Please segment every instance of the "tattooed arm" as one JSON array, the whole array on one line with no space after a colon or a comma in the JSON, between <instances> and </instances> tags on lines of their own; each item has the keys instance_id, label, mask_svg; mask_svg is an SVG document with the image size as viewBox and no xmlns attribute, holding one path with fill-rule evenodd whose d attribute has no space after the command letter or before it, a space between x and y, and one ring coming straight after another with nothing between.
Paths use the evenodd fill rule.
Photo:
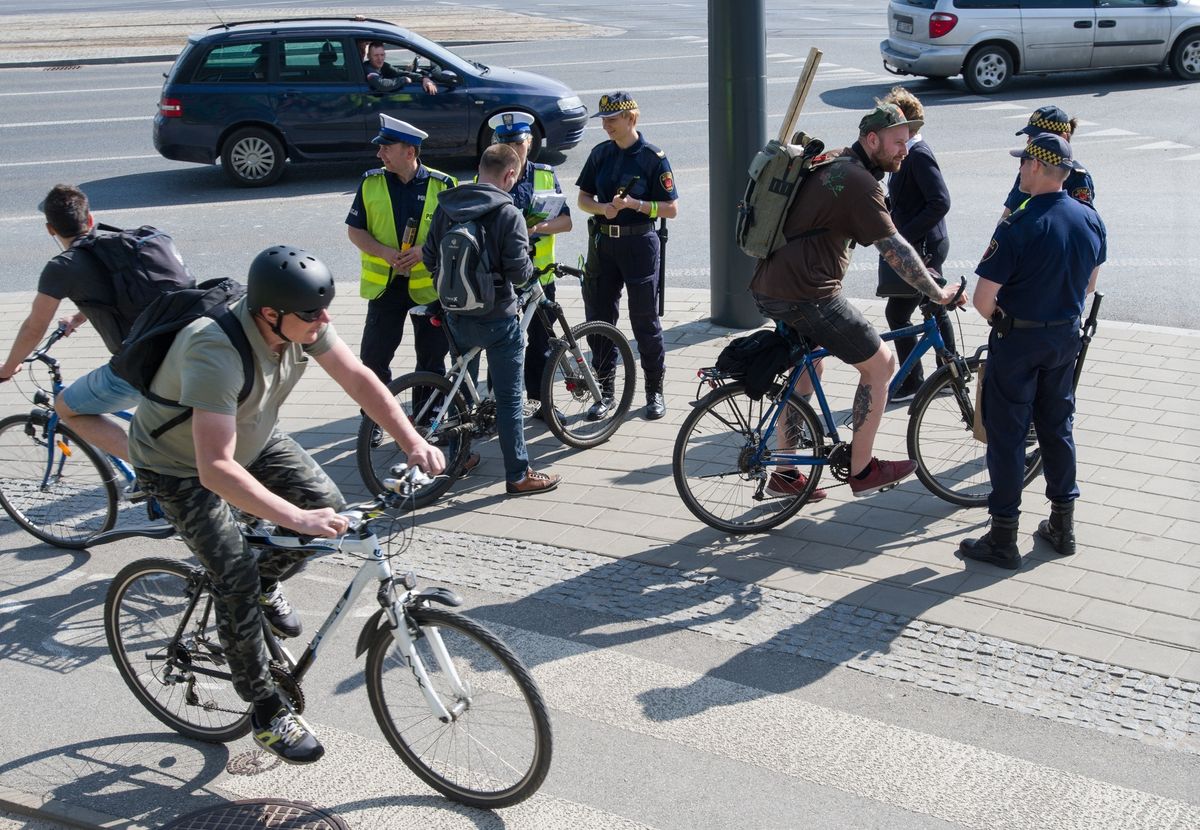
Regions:
<instances>
[{"instance_id":1,"label":"tattooed arm","mask_svg":"<svg viewBox=\"0 0 1200 830\"><path fill-rule=\"evenodd\" d=\"M941 287L933 280L921 259L913 247L897 232L876 242L875 246L889 266L906 282L928 297L942 304L948 304L954 297L957 292L957 287Z\"/></svg>"}]
</instances>

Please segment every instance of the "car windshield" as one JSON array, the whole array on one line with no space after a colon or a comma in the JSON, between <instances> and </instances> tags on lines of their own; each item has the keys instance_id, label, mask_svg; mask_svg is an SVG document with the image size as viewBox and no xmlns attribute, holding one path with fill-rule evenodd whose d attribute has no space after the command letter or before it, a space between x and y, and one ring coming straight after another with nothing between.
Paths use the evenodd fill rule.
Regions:
<instances>
[{"instance_id":1,"label":"car windshield","mask_svg":"<svg viewBox=\"0 0 1200 830\"><path fill-rule=\"evenodd\" d=\"M488 68L480 63L463 58L446 48L413 32L408 32L407 41L416 49L423 52L444 67L449 67L461 72L469 66L473 66L482 72L487 72Z\"/></svg>"}]
</instances>

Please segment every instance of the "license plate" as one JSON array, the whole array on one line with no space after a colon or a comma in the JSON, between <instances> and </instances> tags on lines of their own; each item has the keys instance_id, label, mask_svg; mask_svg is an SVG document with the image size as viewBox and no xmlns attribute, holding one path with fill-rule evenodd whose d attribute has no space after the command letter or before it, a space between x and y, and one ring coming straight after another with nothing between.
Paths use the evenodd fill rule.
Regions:
<instances>
[{"instance_id":1,"label":"license plate","mask_svg":"<svg viewBox=\"0 0 1200 830\"><path fill-rule=\"evenodd\" d=\"M896 23L897 31L900 33L911 34L913 31L913 27L912 23L908 21L898 20Z\"/></svg>"}]
</instances>

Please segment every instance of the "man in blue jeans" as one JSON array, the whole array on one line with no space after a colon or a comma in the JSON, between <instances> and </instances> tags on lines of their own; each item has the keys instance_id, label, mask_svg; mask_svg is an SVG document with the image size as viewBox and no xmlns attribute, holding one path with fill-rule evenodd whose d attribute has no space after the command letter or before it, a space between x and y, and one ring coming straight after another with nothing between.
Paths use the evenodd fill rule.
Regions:
<instances>
[{"instance_id":1,"label":"man in blue jeans","mask_svg":"<svg viewBox=\"0 0 1200 830\"><path fill-rule=\"evenodd\" d=\"M530 495L555 489L561 477L536 472L530 467L523 432L522 400L524 348L514 288L523 287L535 274L523 212L515 207L509 194L520 174L520 156L505 144L489 145L480 158L477 181L442 191L422 252L423 263L437 279L441 240L453 224L473 220L480 226L484 245L496 276L494 305L489 312L477 315L446 313L447 332L462 351L478 346L485 349L496 401L498 433L505 464L506 491L510 495Z\"/></svg>"}]
</instances>

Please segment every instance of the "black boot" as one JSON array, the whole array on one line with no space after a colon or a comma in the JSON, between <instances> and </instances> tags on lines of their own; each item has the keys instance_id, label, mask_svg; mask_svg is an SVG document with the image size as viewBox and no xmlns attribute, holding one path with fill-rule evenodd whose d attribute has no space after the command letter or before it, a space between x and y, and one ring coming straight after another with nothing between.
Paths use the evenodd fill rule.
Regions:
<instances>
[{"instance_id":1,"label":"black boot","mask_svg":"<svg viewBox=\"0 0 1200 830\"><path fill-rule=\"evenodd\" d=\"M1014 517L997 517L993 516L991 520L991 528L985 536L979 539L966 539L960 542L959 550L966 558L991 564L1011 570L1018 570L1022 561L1016 545L1018 526L1018 519Z\"/></svg>"},{"instance_id":2,"label":"black boot","mask_svg":"<svg viewBox=\"0 0 1200 830\"><path fill-rule=\"evenodd\" d=\"M1065 556L1074 555L1076 551L1076 542L1073 524L1073 501L1065 502L1052 502L1050 519L1040 521L1035 535L1049 542L1058 554Z\"/></svg>"},{"instance_id":3,"label":"black boot","mask_svg":"<svg viewBox=\"0 0 1200 830\"><path fill-rule=\"evenodd\" d=\"M666 412L665 400L663 392L663 378L661 375L656 377L647 376L645 386L647 399L646 414L647 420L657 420L663 418Z\"/></svg>"}]
</instances>

